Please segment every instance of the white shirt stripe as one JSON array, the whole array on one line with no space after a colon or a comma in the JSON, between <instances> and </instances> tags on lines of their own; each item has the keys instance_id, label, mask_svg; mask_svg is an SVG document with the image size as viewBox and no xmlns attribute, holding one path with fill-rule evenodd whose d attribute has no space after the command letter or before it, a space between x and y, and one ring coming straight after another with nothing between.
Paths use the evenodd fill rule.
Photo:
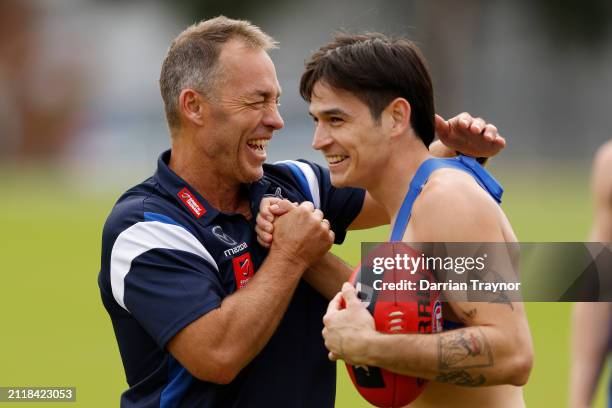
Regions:
<instances>
[{"instance_id":1,"label":"white shirt stripe","mask_svg":"<svg viewBox=\"0 0 612 408\"><path fill-rule=\"evenodd\" d=\"M307 164L302 162L290 160L276 162L275 164L289 163L298 167L307 180L311 195L313 199L313 203L315 208L320 209L321 205L320 202L320 198L319 183L315 173L313 169Z\"/></svg>"},{"instance_id":2,"label":"white shirt stripe","mask_svg":"<svg viewBox=\"0 0 612 408\"><path fill-rule=\"evenodd\" d=\"M179 226L155 221L150 222L139 222L124 230L117 238L113 246L111 253L110 273L112 292L115 299L119 305L129 312L124 303L125 279L131 268L131 263L135 258L152 249L168 249L185 251L200 256L206 260L218 271L218 266L211 255L202 244L189 232L184 228Z\"/></svg>"}]
</instances>

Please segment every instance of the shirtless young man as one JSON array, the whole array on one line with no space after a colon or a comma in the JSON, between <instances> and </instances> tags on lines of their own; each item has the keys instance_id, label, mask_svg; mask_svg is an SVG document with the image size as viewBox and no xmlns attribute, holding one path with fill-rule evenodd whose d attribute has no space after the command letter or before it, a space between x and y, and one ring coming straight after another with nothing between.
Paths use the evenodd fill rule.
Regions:
<instances>
[{"instance_id":1,"label":"shirtless young man","mask_svg":"<svg viewBox=\"0 0 612 408\"><path fill-rule=\"evenodd\" d=\"M388 38L377 34L355 36L342 35L315 53L307 64L301 83L301 94L310 104L310 112L316 124L313 146L324 154L329 164L332 183L336 186L353 186L365 188L386 210L401 240L413 242L515 242L516 238L504 213L492 197L465 171L443 168L431 173L407 215L398 216L411 181L422 164L431 158L427 148L434 136L434 107L431 80L417 48L408 40ZM331 302L324 320L325 326L323 333L331 359L342 359L351 364L377 366L398 373L433 380L411 407L519 407L524 405L521 385L526 384L532 365L532 343L523 305L519 303L490 303L450 302L445 305L445 319L463 324L462 328L430 335L408 334L383 335L375 330L373 318L356 296L355 288L345 283L341 291ZM472 126L484 127L483 120L475 120ZM461 358L447 359L448 354L458 354ZM347 308L341 309L341 298L346 301Z\"/></svg>"}]
</instances>

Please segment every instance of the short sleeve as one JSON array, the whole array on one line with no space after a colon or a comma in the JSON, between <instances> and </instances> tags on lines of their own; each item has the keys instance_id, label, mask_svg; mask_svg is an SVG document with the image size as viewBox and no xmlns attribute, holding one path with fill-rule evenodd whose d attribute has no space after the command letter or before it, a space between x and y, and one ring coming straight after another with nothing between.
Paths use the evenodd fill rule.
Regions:
<instances>
[{"instance_id":1,"label":"short sleeve","mask_svg":"<svg viewBox=\"0 0 612 408\"><path fill-rule=\"evenodd\" d=\"M304 160L284 161L275 163L289 169L306 199L313 202L316 208L321 209L329 221L336 236L335 243L339 244L344 241L347 229L362 209L365 196L365 190L357 188L337 188L332 185L328 169L314 163Z\"/></svg>"},{"instance_id":2,"label":"short sleeve","mask_svg":"<svg viewBox=\"0 0 612 408\"><path fill-rule=\"evenodd\" d=\"M183 227L159 221L137 223L120 234L114 244L111 256L111 283L113 295L118 304L130 313L162 349L183 328L208 312L218 307L225 295L214 260L202 243Z\"/></svg>"},{"instance_id":3,"label":"short sleeve","mask_svg":"<svg viewBox=\"0 0 612 408\"><path fill-rule=\"evenodd\" d=\"M329 170L323 167L313 164L319 170L319 178L321 197L321 209L330 223L336 235L335 243L339 244L343 242L346 235L346 231L350 225L358 215L362 209L365 197L365 190L358 188L337 188L332 185L330 179Z\"/></svg>"}]
</instances>

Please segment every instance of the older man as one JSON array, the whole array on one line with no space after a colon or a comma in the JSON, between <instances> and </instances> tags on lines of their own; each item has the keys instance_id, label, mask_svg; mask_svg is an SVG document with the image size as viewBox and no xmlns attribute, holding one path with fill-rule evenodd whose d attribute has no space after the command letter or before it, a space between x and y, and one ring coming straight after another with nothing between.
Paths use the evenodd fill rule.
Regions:
<instances>
[{"instance_id":1,"label":"older man","mask_svg":"<svg viewBox=\"0 0 612 408\"><path fill-rule=\"evenodd\" d=\"M268 50L275 47L275 41L250 23L218 17L188 28L173 41L162 66L160 83L173 149L161 155L155 175L125 193L117 202L104 227L99 284L104 304L112 321L130 388L121 397L122 407L209 407L334 406L335 366L328 361L320 335L327 299L347 276L348 268L326 253L334 240L341 242L348 226L361 227L383 223L387 215L360 189L333 189L327 169L304 161L265 165L266 147L274 132L284 125L276 107L281 91ZM268 194L302 203L275 223L275 240L269 252L257 244L253 226L261 199ZM504 143L493 134L483 135L482 152L495 152ZM461 146L465 129L444 135L460 137L455 146Z\"/></svg>"}]
</instances>

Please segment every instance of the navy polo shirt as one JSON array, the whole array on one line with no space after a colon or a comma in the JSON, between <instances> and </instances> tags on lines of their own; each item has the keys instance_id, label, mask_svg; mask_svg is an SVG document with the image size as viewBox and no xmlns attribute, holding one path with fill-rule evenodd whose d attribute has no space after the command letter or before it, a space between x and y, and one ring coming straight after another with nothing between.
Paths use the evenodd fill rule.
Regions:
<instances>
[{"instance_id":1,"label":"navy polo shirt","mask_svg":"<svg viewBox=\"0 0 612 408\"><path fill-rule=\"evenodd\" d=\"M170 150L159 158L157 172L150 178L122 194L103 227L101 269L98 280L103 303L110 316L118 343L129 387L121 396L121 407L333 407L335 395L335 364L329 362L321 336L322 320L327 304L327 300L306 283L301 281L277 330L263 350L230 384L220 385L201 381L192 376L166 349L168 342L184 327L220 305L223 299L247 284L264 260L267 250L258 245L254 229L255 217L249 221L243 215L221 213L210 205L188 184L168 168ZM344 239L346 230L363 206L364 191L357 189L336 189L331 184L327 169L306 161L287 161L264 166L264 178L248 186L252 213L256 216L262 196L271 195L295 201L312 201L330 221L338 243Z\"/></svg>"}]
</instances>

